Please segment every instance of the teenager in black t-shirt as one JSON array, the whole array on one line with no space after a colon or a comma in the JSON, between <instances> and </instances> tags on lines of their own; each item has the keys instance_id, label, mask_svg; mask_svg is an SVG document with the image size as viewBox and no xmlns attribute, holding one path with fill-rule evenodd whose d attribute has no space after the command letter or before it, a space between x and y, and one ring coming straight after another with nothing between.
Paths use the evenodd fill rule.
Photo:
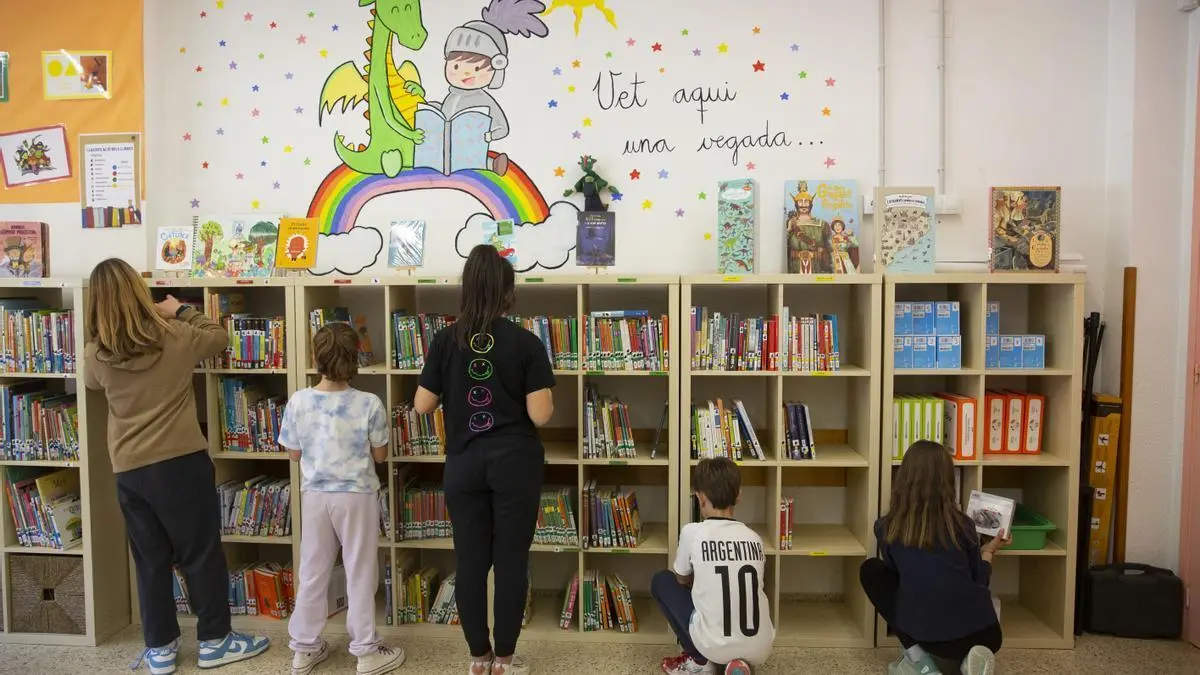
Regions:
<instances>
[{"instance_id":1,"label":"teenager in black t-shirt","mask_svg":"<svg viewBox=\"0 0 1200 675\"><path fill-rule=\"evenodd\" d=\"M447 508L452 522L457 569L455 594L460 622L471 652L471 675L523 675L529 669L514 653L523 618L528 579L529 551L537 524L545 452L535 428L548 423L553 411L551 388L556 384L550 362L540 338L504 317L515 301L514 270L491 245L475 246L463 268L460 313L455 323L437 333L429 350L413 405L422 415L444 406L447 450L443 481ZM489 639L486 588L490 568L495 573L494 646Z\"/></svg>"}]
</instances>

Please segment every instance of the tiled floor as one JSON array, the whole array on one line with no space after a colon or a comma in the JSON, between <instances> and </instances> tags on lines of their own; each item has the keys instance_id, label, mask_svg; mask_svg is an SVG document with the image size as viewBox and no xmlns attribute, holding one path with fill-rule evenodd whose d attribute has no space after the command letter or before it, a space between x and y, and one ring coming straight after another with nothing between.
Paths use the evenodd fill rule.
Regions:
<instances>
[{"instance_id":1,"label":"tiled floor","mask_svg":"<svg viewBox=\"0 0 1200 675\"><path fill-rule=\"evenodd\" d=\"M1079 639L1075 651L1004 651L997 657L997 673L1111 674L1173 674L1200 673L1200 650L1182 643L1133 641L1093 637ZM133 626L99 648L51 648L7 645L0 649L0 673L28 675L105 674L126 673L141 648L141 635ZM538 675L599 672L606 675L649 674L659 672L657 663L668 651L656 646L621 646L556 642L522 643L520 651ZM767 675L886 673L886 663L895 656L893 650L778 649L770 662L755 672ZM403 644L408 659L397 675L461 675L466 672L464 644L457 640L435 639L412 639ZM214 671L226 675L290 672L290 654L286 647L286 635L276 634L272 650L255 660ZM314 675L354 672L354 660L345 652L346 636L330 637L338 653L316 669ZM194 665L195 641L184 642L180 673L201 673Z\"/></svg>"}]
</instances>

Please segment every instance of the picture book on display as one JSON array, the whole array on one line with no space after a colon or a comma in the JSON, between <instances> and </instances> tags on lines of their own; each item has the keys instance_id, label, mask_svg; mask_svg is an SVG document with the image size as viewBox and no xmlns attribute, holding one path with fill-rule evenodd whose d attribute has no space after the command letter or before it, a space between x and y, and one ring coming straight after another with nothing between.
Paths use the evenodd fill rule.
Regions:
<instances>
[{"instance_id":1,"label":"picture book on display","mask_svg":"<svg viewBox=\"0 0 1200 675\"><path fill-rule=\"evenodd\" d=\"M174 226L158 227L156 269L162 271L190 271L192 267L192 249L194 228L189 226L178 227Z\"/></svg>"},{"instance_id":2,"label":"picture book on display","mask_svg":"<svg viewBox=\"0 0 1200 675\"><path fill-rule=\"evenodd\" d=\"M483 239L480 243L490 244L497 249L501 256L510 262L515 268L518 264L518 252L515 247L514 222L511 218L495 221L489 221L482 224Z\"/></svg>"},{"instance_id":3,"label":"picture book on display","mask_svg":"<svg viewBox=\"0 0 1200 675\"><path fill-rule=\"evenodd\" d=\"M26 222L0 221L0 244L4 256L0 260L0 278L37 278L49 276L49 233L47 224L38 222Z\"/></svg>"},{"instance_id":4,"label":"picture book on display","mask_svg":"<svg viewBox=\"0 0 1200 675\"><path fill-rule=\"evenodd\" d=\"M1061 187L992 187L990 203L990 245L989 271L1059 271L1061 215Z\"/></svg>"},{"instance_id":5,"label":"picture book on display","mask_svg":"<svg viewBox=\"0 0 1200 675\"><path fill-rule=\"evenodd\" d=\"M242 216L212 216L199 219L193 240L193 259L192 276L200 278L227 278L268 277L272 275L275 263L280 215L263 215Z\"/></svg>"},{"instance_id":6,"label":"picture book on display","mask_svg":"<svg viewBox=\"0 0 1200 675\"><path fill-rule=\"evenodd\" d=\"M578 266L608 267L615 264L615 212L583 211L578 214L576 245L576 261Z\"/></svg>"},{"instance_id":7,"label":"picture book on display","mask_svg":"<svg viewBox=\"0 0 1200 675\"><path fill-rule=\"evenodd\" d=\"M928 187L882 187L875 190L874 209L878 246L878 259L885 271L891 273L934 273L936 234L935 189Z\"/></svg>"},{"instance_id":8,"label":"picture book on display","mask_svg":"<svg viewBox=\"0 0 1200 675\"><path fill-rule=\"evenodd\" d=\"M751 273L755 271L755 242L756 226L754 181L749 179L723 181L718 184L718 272L722 274L734 274Z\"/></svg>"},{"instance_id":9,"label":"picture book on display","mask_svg":"<svg viewBox=\"0 0 1200 675\"><path fill-rule=\"evenodd\" d=\"M1010 532L1015 508L1015 501L1008 498L978 491L972 490L967 504L966 513L973 522L978 533L985 536L996 537L1001 531Z\"/></svg>"},{"instance_id":10,"label":"picture book on display","mask_svg":"<svg viewBox=\"0 0 1200 675\"><path fill-rule=\"evenodd\" d=\"M821 274L852 274L860 271L859 237L861 201L856 183L850 180L836 181L801 181L785 182L784 208L788 273Z\"/></svg>"},{"instance_id":11,"label":"picture book on display","mask_svg":"<svg viewBox=\"0 0 1200 675\"><path fill-rule=\"evenodd\" d=\"M317 218L281 218L279 226L279 232L275 252L275 267L282 269L310 269L315 265L319 230L319 223Z\"/></svg>"},{"instance_id":12,"label":"picture book on display","mask_svg":"<svg viewBox=\"0 0 1200 675\"><path fill-rule=\"evenodd\" d=\"M420 267L423 263L423 254L426 224L424 220L400 220L391 222L389 230L388 263L389 268L398 269Z\"/></svg>"}]
</instances>

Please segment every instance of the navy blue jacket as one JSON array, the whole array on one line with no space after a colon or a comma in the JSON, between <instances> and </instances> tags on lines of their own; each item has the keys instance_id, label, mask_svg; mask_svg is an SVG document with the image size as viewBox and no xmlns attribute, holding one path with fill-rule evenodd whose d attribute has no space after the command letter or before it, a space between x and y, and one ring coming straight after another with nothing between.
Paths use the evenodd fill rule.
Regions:
<instances>
[{"instance_id":1,"label":"navy blue jacket","mask_svg":"<svg viewBox=\"0 0 1200 675\"><path fill-rule=\"evenodd\" d=\"M882 560L899 574L899 588L896 601L895 629L920 642L940 642L958 640L998 623L989 588L991 564L982 559L980 540L972 525L965 519L959 548L937 546L933 551L886 543L886 516L877 521L874 528Z\"/></svg>"}]
</instances>

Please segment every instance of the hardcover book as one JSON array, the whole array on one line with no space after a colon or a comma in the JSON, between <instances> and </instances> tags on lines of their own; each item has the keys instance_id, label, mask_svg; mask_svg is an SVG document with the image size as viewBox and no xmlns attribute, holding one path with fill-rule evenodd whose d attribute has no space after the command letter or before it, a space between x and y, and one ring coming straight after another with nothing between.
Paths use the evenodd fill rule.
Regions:
<instances>
[{"instance_id":1,"label":"hardcover book","mask_svg":"<svg viewBox=\"0 0 1200 675\"><path fill-rule=\"evenodd\" d=\"M192 266L192 250L194 227L163 226L158 228L156 269L164 271L189 271Z\"/></svg>"},{"instance_id":2,"label":"hardcover book","mask_svg":"<svg viewBox=\"0 0 1200 675\"><path fill-rule=\"evenodd\" d=\"M990 202L990 250L989 271L1035 271L1058 272L1060 255L1061 187L992 187Z\"/></svg>"},{"instance_id":3,"label":"hardcover book","mask_svg":"<svg viewBox=\"0 0 1200 675\"><path fill-rule=\"evenodd\" d=\"M973 522L979 534L991 537L997 536L1001 531L1010 532L1015 506L1014 500L1004 497L978 491L972 490L969 497L966 509L966 514Z\"/></svg>"},{"instance_id":4,"label":"hardcover book","mask_svg":"<svg viewBox=\"0 0 1200 675\"><path fill-rule=\"evenodd\" d=\"M201 278L224 278L271 277L275 263L280 217L267 215L245 216L214 216L201 219L194 238L192 277Z\"/></svg>"},{"instance_id":5,"label":"hardcover book","mask_svg":"<svg viewBox=\"0 0 1200 675\"><path fill-rule=\"evenodd\" d=\"M860 271L859 236L861 203L856 183L850 180L838 181L801 181L786 181L784 212L785 217L788 272L810 274L851 274Z\"/></svg>"},{"instance_id":6,"label":"hardcover book","mask_svg":"<svg viewBox=\"0 0 1200 675\"><path fill-rule=\"evenodd\" d=\"M878 260L887 273L934 273L936 238L936 215L933 188L905 188L883 187L875 189L874 210L878 244Z\"/></svg>"},{"instance_id":7,"label":"hardcover book","mask_svg":"<svg viewBox=\"0 0 1200 675\"><path fill-rule=\"evenodd\" d=\"M26 222L0 221L0 246L2 246L3 258L0 258L0 278L37 278L49 276L49 255L48 251L49 233L47 224L38 222Z\"/></svg>"},{"instance_id":8,"label":"hardcover book","mask_svg":"<svg viewBox=\"0 0 1200 675\"><path fill-rule=\"evenodd\" d=\"M746 179L719 182L718 188L718 272L722 274L741 274L754 272L756 223L755 212L755 192L753 180Z\"/></svg>"},{"instance_id":9,"label":"hardcover book","mask_svg":"<svg viewBox=\"0 0 1200 675\"><path fill-rule=\"evenodd\" d=\"M615 264L615 212L601 212L583 211L578 214L576 246L576 261L578 266L608 267Z\"/></svg>"},{"instance_id":10,"label":"hardcover book","mask_svg":"<svg viewBox=\"0 0 1200 675\"><path fill-rule=\"evenodd\" d=\"M388 266L394 269L420 267L423 263L423 253L426 224L424 220L400 220L391 222L389 231Z\"/></svg>"},{"instance_id":11,"label":"hardcover book","mask_svg":"<svg viewBox=\"0 0 1200 675\"><path fill-rule=\"evenodd\" d=\"M280 220L279 233L276 246L275 267L282 269L310 269L315 265L319 227L318 218L284 218Z\"/></svg>"}]
</instances>

